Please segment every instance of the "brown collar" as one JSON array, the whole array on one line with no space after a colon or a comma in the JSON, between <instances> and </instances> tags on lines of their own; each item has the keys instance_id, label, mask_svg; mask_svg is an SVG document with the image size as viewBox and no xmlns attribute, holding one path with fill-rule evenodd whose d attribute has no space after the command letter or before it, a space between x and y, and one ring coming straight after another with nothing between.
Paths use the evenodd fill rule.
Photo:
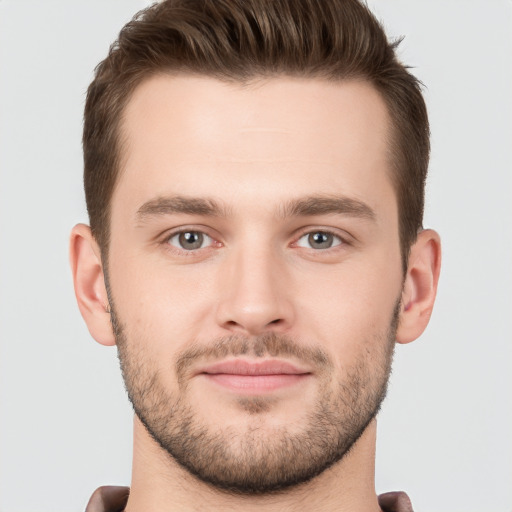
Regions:
<instances>
[{"instance_id":1,"label":"brown collar","mask_svg":"<svg viewBox=\"0 0 512 512\"><path fill-rule=\"evenodd\" d=\"M85 512L123 512L128 500L130 490L129 487L113 486L102 486L95 491L91 497L87 506ZM382 512L413 512L412 506L409 498L405 492L389 492L379 496L378 499Z\"/></svg>"}]
</instances>

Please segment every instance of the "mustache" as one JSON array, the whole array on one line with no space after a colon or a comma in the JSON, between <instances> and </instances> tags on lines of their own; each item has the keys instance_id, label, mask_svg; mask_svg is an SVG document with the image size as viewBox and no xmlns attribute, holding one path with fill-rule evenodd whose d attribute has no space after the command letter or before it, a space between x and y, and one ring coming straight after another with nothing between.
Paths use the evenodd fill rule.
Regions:
<instances>
[{"instance_id":1,"label":"mustache","mask_svg":"<svg viewBox=\"0 0 512 512\"><path fill-rule=\"evenodd\" d=\"M291 357L307 363L323 371L334 367L331 357L321 348L299 344L289 336L272 332L255 337L248 337L240 335L233 335L219 338L207 344L197 344L189 348L179 355L176 361L176 374L180 383L184 381L191 367L201 361L216 360L223 359L229 356L236 357L244 355L250 355L260 359L265 356L278 357Z\"/></svg>"}]
</instances>

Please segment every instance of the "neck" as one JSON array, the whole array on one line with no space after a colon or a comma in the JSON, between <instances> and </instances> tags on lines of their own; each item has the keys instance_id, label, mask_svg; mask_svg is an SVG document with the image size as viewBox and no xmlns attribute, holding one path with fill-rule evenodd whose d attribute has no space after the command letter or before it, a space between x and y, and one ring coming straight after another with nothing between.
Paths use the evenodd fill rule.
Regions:
<instances>
[{"instance_id":1,"label":"neck","mask_svg":"<svg viewBox=\"0 0 512 512\"><path fill-rule=\"evenodd\" d=\"M377 501L374 484L376 421L372 421L350 451L342 460L306 484L273 495L241 496L218 490L199 480L176 463L149 435L136 416L134 422L134 452L131 490L126 512L134 512L142 510L159 510L159 512L187 512L198 511L207 512L243 510L249 512L264 509L269 512L280 511L312 510L326 512L330 511L373 512L380 511Z\"/></svg>"}]
</instances>

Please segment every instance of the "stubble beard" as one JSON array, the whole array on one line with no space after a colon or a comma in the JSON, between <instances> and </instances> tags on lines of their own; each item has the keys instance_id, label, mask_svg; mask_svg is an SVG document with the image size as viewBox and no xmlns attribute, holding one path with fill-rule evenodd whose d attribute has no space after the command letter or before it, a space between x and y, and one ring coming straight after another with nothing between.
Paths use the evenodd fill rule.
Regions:
<instances>
[{"instance_id":1,"label":"stubble beard","mask_svg":"<svg viewBox=\"0 0 512 512\"><path fill-rule=\"evenodd\" d=\"M366 346L357 360L344 370L343 376L337 378L330 356L318 348L304 348L288 337L272 333L252 339L234 336L216 340L206 347L197 347L183 353L177 358L175 366L180 391L174 394L165 388L154 363L150 361L141 343L138 351L133 348L111 302L111 317L118 348L118 355L127 392L136 414L151 436L172 459L200 480L219 489L242 495L270 494L308 482L341 460L349 451L378 412L385 397L391 368L398 320L399 303L397 303L388 330L362 342ZM286 425L271 428L265 425L265 415L273 406L273 398L255 397L240 398L237 405L256 420L243 430L219 425L214 429L202 422L187 399L186 369L201 357L220 357L245 355L278 357L293 355L318 369L318 401L299 430L294 426L293 431Z\"/></svg>"}]
</instances>

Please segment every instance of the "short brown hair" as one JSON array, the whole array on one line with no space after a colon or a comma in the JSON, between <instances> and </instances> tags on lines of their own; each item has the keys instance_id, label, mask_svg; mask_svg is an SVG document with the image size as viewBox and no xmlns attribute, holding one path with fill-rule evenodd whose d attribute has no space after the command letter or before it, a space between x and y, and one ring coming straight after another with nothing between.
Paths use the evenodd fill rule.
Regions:
<instances>
[{"instance_id":1,"label":"short brown hair","mask_svg":"<svg viewBox=\"0 0 512 512\"><path fill-rule=\"evenodd\" d=\"M410 249L422 224L424 201L424 189L430 150L428 117L419 82L396 58L395 51L397 43L389 42L382 27L367 7L357 0L166 0L141 11L122 29L116 42L111 46L108 56L96 67L94 79L88 89L85 109L83 138L85 194L92 232L106 257L109 239L110 202L119 172L121 147L119 134L123 110L136 87L144 80L157 73L181 72L205 75L227 81L245 83L255 78L285 75L333 80L362 79L374 85L385 101L392 121L390 151L393 168L392 178L398 203L401 252L405 270Z\"/></svg>"}]
</instances>

